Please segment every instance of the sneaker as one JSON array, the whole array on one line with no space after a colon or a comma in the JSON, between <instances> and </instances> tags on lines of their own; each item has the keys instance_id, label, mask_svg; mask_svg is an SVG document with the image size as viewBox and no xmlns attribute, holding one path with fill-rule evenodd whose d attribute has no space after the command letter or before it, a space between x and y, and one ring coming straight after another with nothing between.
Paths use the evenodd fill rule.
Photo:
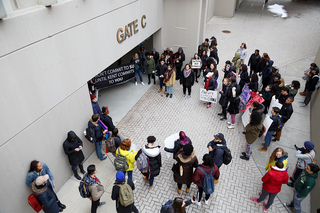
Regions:
<instances>
[{"instance_id":1,"label":"sneaker","mask_svg":"<svg viewBox=\"0 0 320 213\"><path fill-rule=\"evenodd\" d=\"M167 94L167 91L163 92L166 94Z\"/></svg>"},{"instance_id":2,"label":"sneaker","mask_svg":"<svg viewBox=\"0 0 320 213\"><path fill-rule=\"evenodd\" d=\"M161 94L161 97L163 97L163 94Z\"/></svg>"},{"instance_id":3,"label":"sneaker","mask_svg":"<svg viewBox=\"0 0 320 213\"><path fill-rule=\"evenodd\" d=\"M289 202L291 203L286 203L284 204L288 207L294 207L294 206L293 202Z\"/></svg>"},{"instance_id":4,"label":"sneaker","mask_svg":"<svg viewBox=\"0 0 320 213\"><path fill-rule=\"evenodd\" d=\"M214 184L215 184L219 183L219 179L214 179Z\"/></svg>"},{"instance_id":5,"label":"sneaker","mask_svg":"<svg viewBox=\"0 0 320 213\"><path fill-rule=\"evenodd\" d=\"M142 82L141 83L142 85L146 85Z\"/></svg>"},{"instance_id":6,"label":"sneaker","mask_svg":"<svg viewBox=\"0 0 320 213\"><path fill-rule=\"evenodd\" d=\"M263 148L259 148L260 151L267 151L267 150L264 146Z\"/></svg>"},{"instance_id":7,"label":"sneaker","mask_svg":"<svg viewBox=\"0 0 320 213\"><path fill-rule=\"evenodd\" d=\"M206 205L208 205L209 201L209 199L207 200L204 199Z\"/></svg>"},{"instance_id":8,"label":"sneaker","mask_svg":"<svg viewBox=\"0 0 320 213\"><path fill-rule=\"evenodd\" d=\"M106 156L102 158L101 161L105 160L106 158L107 160L107 156Z\"/></svg>"},{"instance_id":9,"label":"sneaker","mask_svg":"<svg viewBox=\"0 0 320 213\"><path fill-rule=\"evenodd\" d=\"M225 117L224 117L220 119L221 121L226 120L228 119Z\"/></svg>"},{"instance_id":10,"label":"sneaker","mask_svg":"<svg viewBox=\"0 0 320 213\"><path fill-rule=\"evenodd\" d=\"M240 156L241 159L246 160L248 161L249 159L249 157L245 156Z\"/></svg>"},{"instance_id":11,"label":"sneaker","mask_svg":"<svg viewBox=\"0 0 320 213\"><path fill-rule=\"evenodd\" d=\"M102 201L104 202L99 202L99 206L102 206L106 204L106 202Z\"/></svg>"},{"instance_id":12,"label":"sneaker","mask_svg":"<svg viewBox=\"0 0 320 213\"><path fill-rule=\"evenodd\" d=\"M201 202L200 202L196 200L195 203L199 206L201 206Z\"/></svg>"},{"instance_id":13,"label":"sneaker","mask_svg":"<svg viewBox=\"0 0 320 213\"><path fill-rule=\"evenodd\" d=\"M307 105L303 104L304 105L300 105L300 107L307 107Z\"/></svg>"},{"instance_id":14,"label":"sneaker","mask_svg":"<svg viewBox=\"0 0 320 213\"><path fill-rule=\"evenodd\" d=\"M234 129L235 127L235 125L233 124L230 125L226 128L230 129Z\"/></svg>"},{"instance_id":15,"label":"sneaker","mask_svg":"<svg viewBox=\"0 0 320 213\"><path fill-rule=\"evenodd\" d=\"M262 193L261 192L257 193L259 194L260 197ZM268 199L268 195L267 197L264 199Z\"/></svg>"},{"instance_id":16,"label":"sneaker","mask_svg":"<svg viewBox=\"0 0 320 213\"><path fill-rule=\"evenodd\" d=\"M189 193L190 192L190 188L186 188L186 193Z\"/></svg>"},{"instance_id":17,"label":"sneaker","mask_svg":"<svg viewBox=\"0 0 320 213\"><path fill-rule=\"evenodd\" d=\"M210 108L211 106L212 105L208 105L207 108Z\"/></svg>"},{"instance_id":18,"label":"sneaker","mask_svg":"<svg viewBox=\"0 0 320 213\"><path fill-rule=\"evenodd\" d=\"M224 116L224 114L222 113L218 113L219 116Z\"/></svg>"},{"instance_id":19,"label":"sneaker","mask_svg":"<svg viewBox=\"0 0 320 213\"><path fill-rule=\"evenodd\" d=\"M169 93L167 93L166 96L167 98L169 95Z\"/></svg>"},{"instance_id":20,"label":"sneaker","mask_svg":"<svg viewBox=\"0 0 320 213\"><path fill-rule=\"evenodd\" d=\"M152 189L154 185L154 182L151 187L150 185L149 188L150 189Z\"/></svg>"},{"instance_id":21,"label":"sneaker","mask_svg":"<svg viewBox=\"0 0 320 213\"><path fill-rule=\"evenodd\" d=\"M265 208L266 204L264 201L263 204L264 212L267 212L269 210Z\"/></svg>"},{"instance_id":22,"label":"sneaker","mask_svg":"<svg viewBox=\"0 0 320 213\"><path fill-rule=\"evenodd\" d=\"M264 144L266 143L261 143L262 146L266 145Z\"/></svg>"},{"instance_id":23,"label":"sneaker","mask_svg":"<svg viewBox=\"0 0 320 213\"><path fill-rule=\"evenodd\" d=\"M190 94L189 96L188 94L188 98L191 98Z\"/></svg>"},{"instance_id":24,"label":"sneaker","mask_svg":"<svg viewBox=\"0 0 320 213\"><path fill-rule=\"evenodd\" d=\"M150 83L152 82L148 82L148 85L152 84Z\"/></svg>"},{"instance_id":25,"label":"sneaker","mask_svg":"<svg viewBox=\"0 0 320 213\"><path fill-rule=\"evenodd\" d=\"M149 181L147 177L143 176L143 180L148 181Z\"/></svg>"},{"instance_id":26,"label":"sneaker","mask_svg":"<svg viewBox=\"0 0 320 213\"><path fill-rule=\"evenodd\" d=\"M172 98L172 94L170 94L170 98Z\"/></svg>"},{"instance_id":27,"label":"sneaker","mask_svg":"<svg viewBox=\"0 0 320 213\"><path fill-rule=\"evenodd\" d=\"M137 86L137 82L135 82L135 86Z\"/></svg>"},{"instance_id":28,"label":"sneaker","mask_svg":"<svg viewBox=\"0 0 320 213\"><path fill-rule=\"evenodd\" d=\"M257 201L257 198L250 197L250 199L254 202L258 204L259 204L261 203Z\"/></svg>"},{"instance_id":29,"label":"sneaker","mask_svg":"<svg viewBox=\"0 0 320 213\"><path fill-rule=\"evenodd\" d=\"M233 124L229 121L226 123L229 125Z\"/></svg>"},{"instance_id":30,"label":"sneaker","mask_svg":"<svg viewBox=\"0 0 320 213\"><path fill-rule=\"evenodd\" d=\"M183 94L182 97L185 97L187 95Z\"/></svg>"}]
</instances>

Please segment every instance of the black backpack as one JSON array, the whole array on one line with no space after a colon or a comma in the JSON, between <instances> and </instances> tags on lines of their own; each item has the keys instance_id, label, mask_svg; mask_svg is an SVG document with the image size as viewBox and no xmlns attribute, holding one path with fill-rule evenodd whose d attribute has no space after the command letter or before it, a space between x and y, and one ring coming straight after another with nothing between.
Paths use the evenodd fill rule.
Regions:
<instances>
[{"instance_id":1,"label":"black backpack","mask_svg":"<svg viewBox=\"0 0 320 213\"><path fill-rule=\"evenodd\" d=\"M217 147L217 148L225 150L224 151L223 158L223 162L226 166L227 165L231 162L232 158L232 157L230 149L226 148L228 147L221 148Z\"/></svg>"},{"instance_id":2,"label":"black backpack","mask_svg":"<svg viewBox=\"0 0 320 213\"><path fill-rule=\"evenodd\" d=\"M86 185L85 183L82 179L80 182L80 183L79 187L78 187L80 195L82 196L80 197L87 198L91 197L91 193L89 191L87 183Z\"/></svg>"},{"instance_id":3,"label":"black backpack","mask_svg":"<svg viewBox=\"0 0 320 213\"><path fill-rule=\"evenodd\" d=\"M95 143L96 141L95 132L94 128L90 127L87 127L85 131L84 130L84 134L87 140L88 140L92 143Z\"/></svg>"}]
</instances>

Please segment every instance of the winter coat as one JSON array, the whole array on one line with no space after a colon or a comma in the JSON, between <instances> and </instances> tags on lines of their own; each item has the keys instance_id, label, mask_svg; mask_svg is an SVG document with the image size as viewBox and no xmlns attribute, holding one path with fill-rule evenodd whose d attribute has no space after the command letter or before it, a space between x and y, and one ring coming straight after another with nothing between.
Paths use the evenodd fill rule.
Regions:
<instances>
[{"instance_id":1,"label":"winter coat","mask_svg":"<svg viewBox=\"0 0 320 213\"><path fill-rule=\"evenodd\" d=\"M306 90L310 91L314 91L315 89L315 87L318 81L319 81L319 77L320 77L318 74L314 75L315 74L311 74L311 77L307 80L306 85Z\"/></svg>"},{"instance_id":2,"label":"winter coat","mask_svg":"<svg viewBox=\"0 0 320 213\"><path fill-rule=\"evenodd\" d=\"M90 199L94 201L98 201L96 200L100 199L104 192L104 187L101 183L99 179L97 178L98 181L97 181L89 175L86 173L83 178L82 180L84 181L87 186L88 184L88 189L91 195Z\"/></svg>"},{"instance_id":3,"label":"winter coat","mask_svg":"<svg viewBox=\"0 0 320 213\"><path fill-rule=\"evenodd\" d=\"M98 124L94 124L92 120L90 119L88 122L88 127L93 128L95 132L96 143L97 142L101 142L103 140L103 136L104 136L102 127Z\"/></svg>"},{"instance_id":4,"label":"winter coat","mask_svg":"<svg viewBox=\"0 0 320 213\"><path fill-rule=\"evenodd\" d=\"M167 82L164 82L166 86L174 86L175 84L175 82L176 74L174 70L170 78Z\"/></svg>"},{"instance_id":5,"label":"winter coat","mask_svg":"<svg viewBox=\"0 0 320 213\"><path fill-rule=\"evenodd\" d=\"M258 70L258 65L261 59L261 57L258 53L258 55L256 55L253 53L250 58L248 62L248 66L250 66L251 70L255 70L256 73Z\"/></svg>"},{"instance_id":6,"label":"winter coat","mask_svg":"<svg viewBox=\"0 0 320 213\"><path fill-rule=\"evenodd\" d=\"M215 90L216 83L217 83L215 78L213 77L211 77L209 81L208 89L207 87L206 90Z\"/></svg>"},{"instance_id":7,"label":"winter coat","mask_svg":"<svg viewBox=\"0 0 320 213\"><path fill-rule=\"evenodd\" d=\"M168 64L174 65L174 60L173 53L171 50L168 54L166 50L163 54L165 55L165 59L167 59L165 61L166 65L170 65Z\"/></svg>"},{"instance_id":8,"label":"winter coat","mask_svg":"<svg viewBox=\"0 0 320 213\"><path fill-rule=\"evenodd\" d=\"M142 147L142 150L140 149L137 154L135 158L137 160L140 155L142 152L142 151L146 154L149 159L149 163L150 171L151 174L150 177L155 177L159 175L160 173L160 167L162 167L161 157L160 146L147 147L149 146L147 145L146 145ZM149 176L149 172L145 173L141 173L144 175L148 177Z\"/></svg>"},{"instance_id":9,"label":"winter coat","mask_svg":"<svg viewBox=\"0 0 320 213\"><path fill-rule=\"evenodd\" d=\"M180 149L184 146L181 144L181 140L179 139L175 141L174 144L174 148L169 148L165 147L164 150L167 152L173 153L173 158L179 150L182 150ZM192 146L192 142L190 138L188 136L187 138L188 144L189 142Z\"/></svg>"},{"instance_id":10,"label":"winter coat","mask_svg":"<svg viewBox=\"0 0 320 213\"><path fill-rule=\"evenodd\" d=\"M281 191L281 188L282 184L287 184L288 182L289 176L286 170L286 168L283 168L281 169L275 166L272 166L271 170L266 173L261 179L263 183L263 189L270 193L277 193Z\"/></svg>"},{"instance_id":11,"label":"winter coat","mask_svg":"<svg viewBox=\"0 0 320 213\"><path fill-rule=\"evenodd\" d=\"M233 65L234 63L234 67L237 73L239 72L239 68L241 63L241 58L240 60L241 53L240 52L236 52L235 55L235 56L232 60Z\"/></svg>"},{"instance_id":12,"label":"winter coat","mask_svg":"<svg viewBox=\"0 0 320 213\"><path fill-rule=\"evenodd\" d=\"M218 142L218 143L213 140L208 143L207 147L211 146L213 150L214 151L209 152L209 154L211 154L213 158L213 162L219 167L223 164L223 160L224 150L221 148L227 148L225 139L221 141L223 142Z\"/></svg>"},{"instance_id":13,"label":"winter coat","mask_svg":"<svg viewBox=\"0 0 320 213\"><path fill-rule=\"evenodd\" d=\"M135 188L134 183L129 179L125 179L125 180L119 183L114 183L111 196L111 199L117 201L115 202L116 206L117 213L132 213L133 211L133 209L134 203L133 203L126 207L122 206L119 200L120 192L120 188L119 184L124 184L126 180L127 182L127 183L132 189L133 191Z\"/></svg>"},{"instance_id":14,"label":"winter coat","mask_svg":"<svg viewBox=\"0 0 320 213\"><path fill-rule=\"evenodd\" d=\"M185 62L185 53L184 55L183 51L181 47L182 52L180 55L179 51L174 54L174 62L176 67L182 67L183 63L184 60Z\"/></svg>"},{"instance_id":15,"label":"winter coat","mask_svg":"<svg viewBox=\"0 0 320 213\"><path fill-rule=\"evenodd\" d=\"M30 187L32 183L32 182L38 178L39 176L43 176L47 174L49 175L49 179L52 180L54 179L54 177L48 167L45 163L41 162L41 163L43 167L43 169L39 172L37 173L34 171L29 172L27 177L26 182Z\"/></svg>"},{"instance_id":16,"label":"winter coat","mask_svg":"<svg viewBox=\"0 0 320 213\"><path fill-rule=\"evenodd\" d=\"M84 158L84 154L83 154L82 150L76 151L75 149L80 147L78 146L82 146L83 148L83 143L81 139L72 131L70 131L69 130L67 139L64 141L63 146L64 151L66 155L68 155L69 162L71 166L75 166L79 165L83 162ZM73 141L70 140L75 137L77 138Z\"/></svg>"},{"instance_id":17,"label":"winter coat","mask_svg":"<svg viewBox=\"0 0 320 213\"><path fill-rule=\"evenodd\" d=\"M209 42L206 46L205 43L202 43L201 47L202 45L202 51L200 55L198 56L202 55L202 53L204 50L207 54L209 47Z\"/></svg>"},{"instance_id":18,"label":"winter coat","mask_svg":"<svg viewBox=\"0 0 320 213\"><path fill-rule=\"evenodd\" d=\"M135 71L137 71L138 69L142 70L140 69L141 65L141 61L138 57L137 59L132 58L130 62L134 64Z\"/></svg>"},{"instance_id":19,"label":"winter coat","mask_svg":"<svg viewBox=\"0 0 320 213\"><path fill-rule=\"evenodd\" d=\"M230 114L238 114L239 112L240 97L238 96L234 98L232 97L229 102L230 102L230 103L227 110ZM234 88L236 87L232 87L232 89Z\"/></svg>"},{"instance_id":20,"label":"winter coat","mask_svg":"<svg viewBox=\"0 0 320 213\"><path fill-rule=\"evenodd\" d=\"M197 168L194 172L192 179L193 181L197 186L202 188L202 185L205 177L205 175L202 171ZM215 163L214 165L214 169L212 174L215 179L219 179L220 174L219 169ZM206 166L202 164L199 164L198 167L201 167L208 175L211 172L212 168L213 167ZM201 180L201 183L200 182Z\"/></svg>"},{"instance_id":21,"label":"winter coat","mask_svg":"<svg viewBox=\"0 0 320 213\"><path fill-rule=\"evenodd\" d=\"M167 65L166 64L160 65L162 64L158 64L156 70L157 68L157 76L159 76L164 75L164 74L167 69Z\"/></svg>"},{"instance_id":22,"label":"winter coat","mask_svg":"<svg viewBox=\"0 0 320 213\"><path fill-rule=\"evenodd\" d=\"M215 78L213 79L218 80L219 75L218 70L212 70L209 68L205 70L204 73L204 77L205 77L204 81L206 82L207 77L205 76L210 72L214 73L213 74L212 78Z\"/></svg>"},{"instance_id":23,"label":"winter coat","mask_svg":"<svg viewBox=\"0 0 320 213\"><path fill-rule=\"evenodd\" d=\"M103 114L102 114L101 118L100 118L103 123L108 127L108 131L112 132L113 131L115 127L113 123L112 119L109 115Z\"/></svg>"},{"instance_id":24,"label":"winter coat","mask_svg":"<svg viewBox=\"0 0 320 213\"><path fill-rule=\"evenodd\" d=\"M282 122L279 116L277 115L273 115L269 118L273 120L273 121L270 126L268 130L266 131L270 132L273 132L278 130L279 125L282 125Z\"/></svg>"},{"instance_id":25,"label":"winter coat","mask_svg":"<svg viewBox=\"0 0 320 213\"><path fill-rule=\"evenodd\" d=\"M259 134L262 129L262 125L261 123L258 125L252 125L249 123L245 128L245 135L247 143L250 144L254 143L257 138L258 138Z\"/></svg>"},{"instance_id":26,"label":"winter coat","mask_svg":"<svg viewBox=\"0 0 320 213\"><path fill-rule=\"evenodd\" d=\"M198 165L198 161L194 151L192 152L190 156L188 156L184 155L182 151L179 151L174 157L174 158L177 162L177 163L183 167L183 174L181 178L175 177L177 176L173 174L174 178L174 180L176 183L185 184L190 184L192 183L193 169L194 167L195 169Z\"/></svg>"},{"instance_id":27,"label":"winter coat","mask_svg":"<svg viewBox=\"0 0 320 213\"><path fill-rule=\"evenodd\" d=\"M155 51L154 55L152 50L151 55L153 58L156 65L158 64L159 60L159 52L157 52Z\"/></svg>"},{"instance_id":28,"label":"winter coat","mask_svg":"<svg viewBox=\"0 0 320 213\"><path fill-rule=\"evenodd\" d=\"M286 123L290 118L293 112L292 104L286 104L285 102L281 108L279 114L281 115L281 119L283 123Z\"/></svg>"},{"instance_id":29,"label":"winter coat","mask_svg":"<svg viewBox=\"0 0 320 213\"><path fill-rule=\"evenodd\" d=\"M102 112L98 103L96 102L92 102L93 115L94 114L99 114L100 118L102 114Z\"/></svg>"},{"instance_id":30,"label":"winter coat","mask_svg":"<svg viewBox=\"0 0 320 213\"><path fill-rule=\"evenodd\" d=\"M219 92L221 95L219 102L220 105L224 107L227 107L228 101L229 99L230 101L231 95L231 84L229 83L228 85L224 85L223 83L222 90L224 92L219 91Z\"/></svg>"},{"instance_id":31,"label":"winter coat","mask_svg":"<svg viewBox=\"0 0 320 213\"><path fill-rule=\"evenodd\" d=\"M247 57L247 49L243 48L244 49L239 48L237 51L237 52L241 53L240 59L243 60Z\"/></svg>"},{"instance_id":32,"label":"winter coat","mask_svg":"<svg viewBox=\"0 0 320 213\"><path fill-rule=\"evenodd\" d=\"M316 184L316 180L318 176L318 173L309 174L306 170L302 171L298 178L295 182L294 187L298 194L297 195L298 198L305 197L307 196L314 187Z\"/></svg>"},{"instance_id":33,"label":"winter coat","mask_svg":"<svg viewBox=\"0 0 320 213\"><path fill-rule=\"evenodd\" d=\"M258 72L261 73L264 69L266 66L267 59L266 61L263 57L258 64Z\"/></svg>"},{"instance_id":34,"label":"winter coat","mask_svg":"<svg viewBox=\"0 0 320 213\"><path fill-rule=\"evenodd\" d=\"M285 168L286 170L288 161L288 157L287 155L283 155L283 156L279 158L275 158L271 163L269 161L265 168L268 172L269 171L271 170L271 167L275 166L275 165L277 161L281 161L283 164L283 168Z\"/></svg>"},{"instance_id":35,"label":"winter coat","mask_svg":"<svg viewBox=\"0 0 320 213\"><path fill-rule=\"evenodd\" d=\"M217 48L214 48L213 51L210 52L210 57L214 57L212 58L216 59L218 65L219 63L218 51Z\"/></svg>"},{"instance_id":36,"label":"winter coat","mask_svg":"<svg viewBox=\"0 0 320 213\"><path fill-rule=\"evenodd\" d=\"M146 57L145 53L146 55L146 50L143 45L140 45L140 51L139 49L138 54L140 59L145 59ZM143 51L142 49L143 47Z\"/></svg>"},{"instance_id":37,"label":"winter coat","mask_svg":"<svg viewBox=\"0 0 320 213\"><path fill-rule=\"evenodd\" d=\"M240 69L239 73L240 77L240 81L239 84L241 87L242 89L244 86L246 82L248 84L250 81L250 77L248 76L248 72L246 71L241 71Z\"/></svg>"},{"instance_id":38,"label":"winter coat","mask_svg":"<svg viewBox=\"0 0 320 213\"><path fill-rule=\"evenodd\" d=\"M278 98L279 102L279 103L283 105L283 103L284 105L286 101L289 96L290 95L282 95L281 92Z\"/></svg>"},{"instance_id":39,"label":"winter coat","mask_svg":"<svg viewBox=\"0 0 320 213\"><path fill-rule=\"evenodd\" d=\"M194 72L192 69L191 72L188 77L185 78L184 73L184 69L182 73L182 79L181 77L182 83L183 85L188 87L189 86L193 86L194 82Z\"/></svg>"},{"instance_id":40,"label":"winter coat","mask_svg":"<svg viewBox=\"0 0 320 213\"><path fill-rule=\"evenodd\" d=\"M147 73L148 74L152 74L154 70L156 70L155 66L155 62L153 58L150 57L150 59L146 58L144 62L145 69Z\"/></svg>"},{"instance_id":41,"label":"winter coat","mask_svg":"<svg viewBox=\"0 0 320 213\"><path fill-rule=\"evenodd\" d=\"M263 95L261 96L264 98L265 102L270 102L272 97L271 91L267 92L267 90L266 92L264 88L263 90L258 93Z\"/></svg>"},{"instance_id":42,"label":"winter coat","mask_svg":"<svg viewBox=\"0 0 320 213\"><path fill-rule=\"evenodd\" d=\"M258 107L252 109L252 112L256 111L257 112L261 114L262 115L265 109L265 106L263 104L259 104Z\"/></svg>"},{"instance_id":43,"label":"winter coat","mask_svg":"<svg viewBox=\"0 0 320 213\"><path fill-rule=\"evenodd\" d=\"M201 70L202 68L202 70L206 69L207 64L207 60L208 56L206 55L201 55L200 60L201 58L202 64Z\"/></svg>"},{"instance_id":44,"label":"winter coat","mask_svg":"<svg viewBox=\"0 0 320 213\"><path fill-rule=\"evenodd\" d=\"M262 79L267 79L269 78L271 69L274 62L271 60L269 60L269 65L267 65L263 68L262 73Z\"/></svg>"},{"instance_id":45,"label":"winter coat","mask_svg":"<svg viewBox=\"0 0 320 213\"><path fill-rule=\"evenodd\" d=\"M296 166L301 169L305 169L305 164L306 166L309 165L311 162L312 164L311 158L306 154L302 154L302 150L303 152L304 148L299 148L301 149L297 150L295 155L298 159L297 160ZM314 160L315 157L315 151L313 150L311 150L309 154L311 155Z\"/></svg>"},{"instance_id":46,"label":"winter coat","mask_svg":"<svg viewBox=\"0 0 320 213\"><path fill-rule=\"evenodd\" d=\"M298 91L298 90L292 87L290 86L292 85L286 85L285 88L286 86L289 90L289 94L290 94L294 97L295 97Z\"/></svg>"},{"instance_id":47,"label":"winter coat","mask_svg":"<svg viewBox=\"0 0 320 213\"><path fill-rule=\"evenodd\" d=\"M257 92L258 90L258 82L253 82L251 81L248 86L249 86L249 89L253 92Z\"/></svg>"},{"instance_id":48,"label":"winter coat","mask_svg":"<svg viewBox=\"0 0 320 213\"><path fill-rule=\"evenodd\" d=\"M36 187L35 180L31 185L31 189L33 194L38 195L38 197L37 198L43 207L43 211L46 213L59 213L59 207L57 203L56 197L54 193L49 187L45 186L41 188L40 189Z\"/></svg>"},{"instance_id":49,"label":"winter coat","mask_svg":"<svg viewBox=\"0 0 320 213\"><path fill-rule=\"evenodd\" d=\"M173 205L172 205L168 206L168 207L165 213L176 213L173 208ZM192 204L191 198L190 200L185 201L185 205L186 207L190 205L191 204ZM186 213L185 211L184 213ZM172 201L173 203L173 200Z\"/></svg>"},{"instance_id":50,"label":"winter coat","mask_svg":"<svg viewBox=\"0 0 320 213\"><path fill-rule=\"evenodd\" d=\"M116 155L118 155L118 150L120 150L120 155L122 156L126 156L126 159L129 166L127 170L125 171L133 171L134 169L135 156L137 155L137 151L130 150L128 151L129 150L124 150L120 148L119 147L116 151Z\"/></svg>"}]
</instances>

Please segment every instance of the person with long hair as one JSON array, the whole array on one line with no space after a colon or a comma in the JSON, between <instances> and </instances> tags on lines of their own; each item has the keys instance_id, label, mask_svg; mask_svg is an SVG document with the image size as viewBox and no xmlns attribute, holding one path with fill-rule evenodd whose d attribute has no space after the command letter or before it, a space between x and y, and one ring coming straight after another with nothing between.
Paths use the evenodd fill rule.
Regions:
<instances>
[{"instance_id":1,"label":"person with long hair","mask_svg":"<svg viewBox=\"0 0 320 213\"><path fill-rule=\"evenodd\" d=\"M142 67L141 61L139 57L138 53L134 53L132 60L131 58L131 63L134 63L135 77L134 79L136 87L137 85L137 80L136 75L138 74L142 85L144 85L141 71Z\"/></svg>"},{"instance_id":2,"label":"person with long hair","mask_svg":"<svg viewBox=\"0 0 320 213\"><path fill-rule=\"evenodd\" d=\"M193 86L194 82L194 73L192 69L191 68L190 64L186 64L182 74L182 78L183 90L183 96L181 97L185 97L186 95L186 89L188 89L188 98L191 98L191 87Z\"/></svg>"},{"instance_id":3,"label":"person with long hair","mask_svg":"<svg viewBox=\"0 0 320 213\"><path fill-rule=\"evenodd\" d=\"M227 128L230 129L234 129L235 127L236 114L240 113L239 112L239 108L240 98L239 98L241 91L240 87L236 82L235 76L234 78L233 75L230 79L231 83L231 90L229 98L229 101L230 103L227 110L230 114L231 118L231 122L227 122L228 126Z\"/></svg>"},{"instance_id":4,"label":"person with long hair","mask_svg":"<svg viewBox=\"0 0 320 213\"><path fill-rule=\"evenodd\" d=\"M263 53L261 59L258 64L258 69L257 71L261 74L263 70L266 65L266 62L270 60L270 58L268 54L267 53Z\"/></svg>"},{"instance_id":5,"label":"person with long hair","mask_svg":"<svg viewBox=\"0 0 320 213\"><path fill-rule=\"evenodd\" d=\"M199 57L198 53L195 53L193 59L192 57L189 63L191 65L191 69L193 70L195 76L193 77L195 78L197 83L198 83L198 80L197 80L200 76L201 75L201 71L200 70L202 66L202 62L200 57ZM198 61L200 62L200 66L199 68L197 67L195 68L193 64L194 64L193 61Z\"/></svg>"},{"instance_id":6,"label":"person with long hair","mask_svg":"<svg viewBox=\"0 0 320 213\"><path fill-rule=\"evenodd\" d=\"M172 98L173 92L173 87L175 83L176 73L173 69L173 67L170 63L170 65L168 65L167 69L164 75L164 82L166 86L167 93L166 96L167 98L170 94L170 98Z\"/></svg>"},{"instance_id":7,"label":"person with long hair","mask_svg":"<svg viewBox=\"0 0 320 213\"><path fill-rule=\"evenodd\" d=\"M242 152L242 156L239 157L244 160L249 160L250 157L252 153L253 142L254 143L258 137L260 132L262 129L262 117L260 113L256 111L253 111L250 116L250 120L249 124L245 127L246 147L246 151L244 152Z\"/></svg>"},{"instance_id":8,"label":"person with long hair","mask_svg":"<svg viewBox=\"0 0 320 213\"><path fill-rule=\"evenodd\" d=\"M238 52L242 53L241 54L240 58L241 60L241 64L244 64L244 61L247 56L247 48L246 43L242 43L240 47L237 51Z\"/></svg>"},{"instance_id":9,"label":"person with long hair","mask_svg":"<svg viewBox=\"0 0 320 213\"><path fill-rule=\"evenodd\" d=\"M273 87L272 85L268 85L268 86L262 89L259 93L260 96L263 97L264 101L262 104L265 106L264 112L262 113L267 114L269 106L270 106L272 95L272 91Z\"/></svg>"},{"instance_id":10,"label":"person with long hair","mask_svg":"<svg viewBox=\"0 0 320 213\"><path fill-rule=\"evenodd\" d=\"M251 76L250 81L248 86L249 86L250 91L254 92L258 92L259 85L258 82L259 79L257 74L255 73L254 72Z\"/></svg>"},{"instance_id":11,"label":"person with long hair","mask_svg":"<svg viewBox=\"0 0 320 213\"><path fill-rule=\"evenodd\" d=\"M195 202L196 201L192 199L185 201L182 199L184 198L176 197L173 201L171 200L167 201L163 208L162 210L161 208L161 212L163 211L167 213L186 213L186 207Z\"/></svg>"},{"instance_id":12,"label":"person with long hair","mask_svg":"<svg viewBox=\"0 0 320 213\"><path fill-rule=\"evenodd\" d=\"M219 179L220 174L218 166L213 162L213 159L211 155L209 154L205 154L203 157L203 163L198 165L197 169L194 172L192 180L197 185L198 189L197 193L196 204L200 206L201 204L201 200L203 192L203 188L202 184L204 181L205 175L202 170L204 170L207 174L211 173L214 178L215 179ZM205 204L208 204L209 202L210 194L205 194Z\"/></svg>"},{"instance_id":13,"label":"person with long hair","mask_svg":"<svg viewBox=\"0 0 320 213\"><path fill-rule=\"evenodd\" d=\"M247 65L243 64L241 64L239 70L240 70L238 76L239 74L240 79L239 86L240 84L240 88L241 92L242 90L245 85L246 82L247 84L251 81L250 80L247 70Z\"/></svg>"},{"instance_id":14,"label":"person with long hair","mask_svg":"<svg viewBox=\"0 0 320 213\"><path fill-rule=\"evenodd\" d=\"M231 86L230 79L228 78L224 78L223 83L222 89L219 92L221 95L219 102L222 108L222 112L217 114L220 116L222 116L222 118L220 120L222 121L227 119L227 107L231 92Z\"/></svg>"},{"instance_id":15,"label":"person with long hair","mask_svg":"<svg viewBox=\"0 0 320 213\"><path fill-rule=\"evenodd\" d=\"M186 135L184 131L180 131L179 134L179 138L174 142L174 146L175 147L171 148L164 147L164 150L167 152L173 153L173 157L175 156L177 152L181 150L183 146L187 144L191 144L192 146L192 142L191 139L187 136Z\"/></svg>"},{"instance_id":16,"label":"person with long hair","mask_svg":"<svg viewBox=\"0 0 320 213\"><path fill-rule=\"evenodd\" d=\"M206 51L203 51L200 57L202 62L201 70L198 76L197 77L197 78L200 77L201 72L205 73L204 72L207 68L207 60L208 56ZM196 82L198 83L198 81L196 78Z\"/></svg>"},{"instance_id":17,"label":"person with long hair","mask_svg":"<svg viewBox=\"0 0 320 213\"><path fill-rule=\"evenodd\" d=\"M272 166L276 166L275 165L277 161L281 161L283 164L283 168L287 168L288 160L288 153L284 151L281 147L277 147L272 153L270 156L268 163L265 168L268 171L270 171Z\"/></svg>"},{"instance_id":18,"label":"person with long hair","mask_svg":"<svg viewBox=\"0 0 320 213\"><path fill-rule=\"evenodd\" d=\"M125 173L128 173L128 179L132 180L132 175L134 168L135 156L137 155L137 151L135 151L131 150L131 144L132 144L130 139L124 139L121 143L117 150L116 151L116 155L120 154L121 156L125 156L129 167L128 168Z\"/></svg>"}]
</instances>

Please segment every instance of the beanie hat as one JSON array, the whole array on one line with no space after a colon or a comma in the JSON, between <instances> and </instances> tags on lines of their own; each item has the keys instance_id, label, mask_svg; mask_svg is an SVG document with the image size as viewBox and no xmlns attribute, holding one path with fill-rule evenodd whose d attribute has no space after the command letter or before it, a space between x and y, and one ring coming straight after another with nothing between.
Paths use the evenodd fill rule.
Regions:
<instances>
[{"instance_id":1,"label":"beanie hat","mask_svg":"<svg viewBox=\"0 0 320 213\"><path fill-rule=\"evenodd\" d=\"M106 112L108 109L108 107L107 106L103 106L102 109L102 113Z\"/></svg>"},{"instance_id":2,"label":"beanie hat","mask_svg":"<svg viewBox=\"0 0 320 213\"><path fill-rule=\"evenodd\" d=\"M124 180L125 176L123 172L122 171L118 171L116 174L116 178L117 182L122 182Z\"/></svg>"},{"instance_id":3,"label":"beanie hat","mask_svg":"<svg viewBox=\"0 0 320 213\"><path fill-rule=\"evenodd\" d=\"M147 139L147 142L150 143L154 143L156 140L157 139L153 136L149 136Z\"/></svg>"},{"instance_id":4,"label":"beanie hat","mask_svg":"<svg viewBox=\"0 0 320 213\"><path fill-rule=\"evenodd\" d=\"M43 176L39 176L35 181L35 184L38 186L43 185L43 183L44 183L49 179L49 175L47 174Z\"/></svg>"},{"instance_id":5,"label":"beanie hat","mask_svg":"<svg viewBox=\"0 0 320 213\"><path fill-rule=\"evenodd\" d=\"M92 100L96 98L97 97L93 94L90 94L91 101Z\"/></svg>"},{"instance_id":6,"label":"beanie hat","mask_svg":"<svg viewBox=\"0 0 320 213\"><path fill-rule=\"evenodd\" d=\"M214 35L213 37L212 35L211 40L215 39Z\"/></svg>"},{"instance_id":7,"label":"beanie hat","mask_svg":"<svg viewBox=\"0 0 320 213\"><path fill-rule=\"evenodd\" d=\"M156 49L154 47L152 50L153 53L153 51L156 52Z\"/></svg>"},{"instance_id":8,"label":"beanie hat","mask_svg":"<svg viewBox=\"0 0 320 213\"><path fill-rule=\"evenodd\" d=\"M314 148L314 144L310 141L305 141L304 143L304 147L308 150L313 150Z\"/></svg>"}]
</instances>

